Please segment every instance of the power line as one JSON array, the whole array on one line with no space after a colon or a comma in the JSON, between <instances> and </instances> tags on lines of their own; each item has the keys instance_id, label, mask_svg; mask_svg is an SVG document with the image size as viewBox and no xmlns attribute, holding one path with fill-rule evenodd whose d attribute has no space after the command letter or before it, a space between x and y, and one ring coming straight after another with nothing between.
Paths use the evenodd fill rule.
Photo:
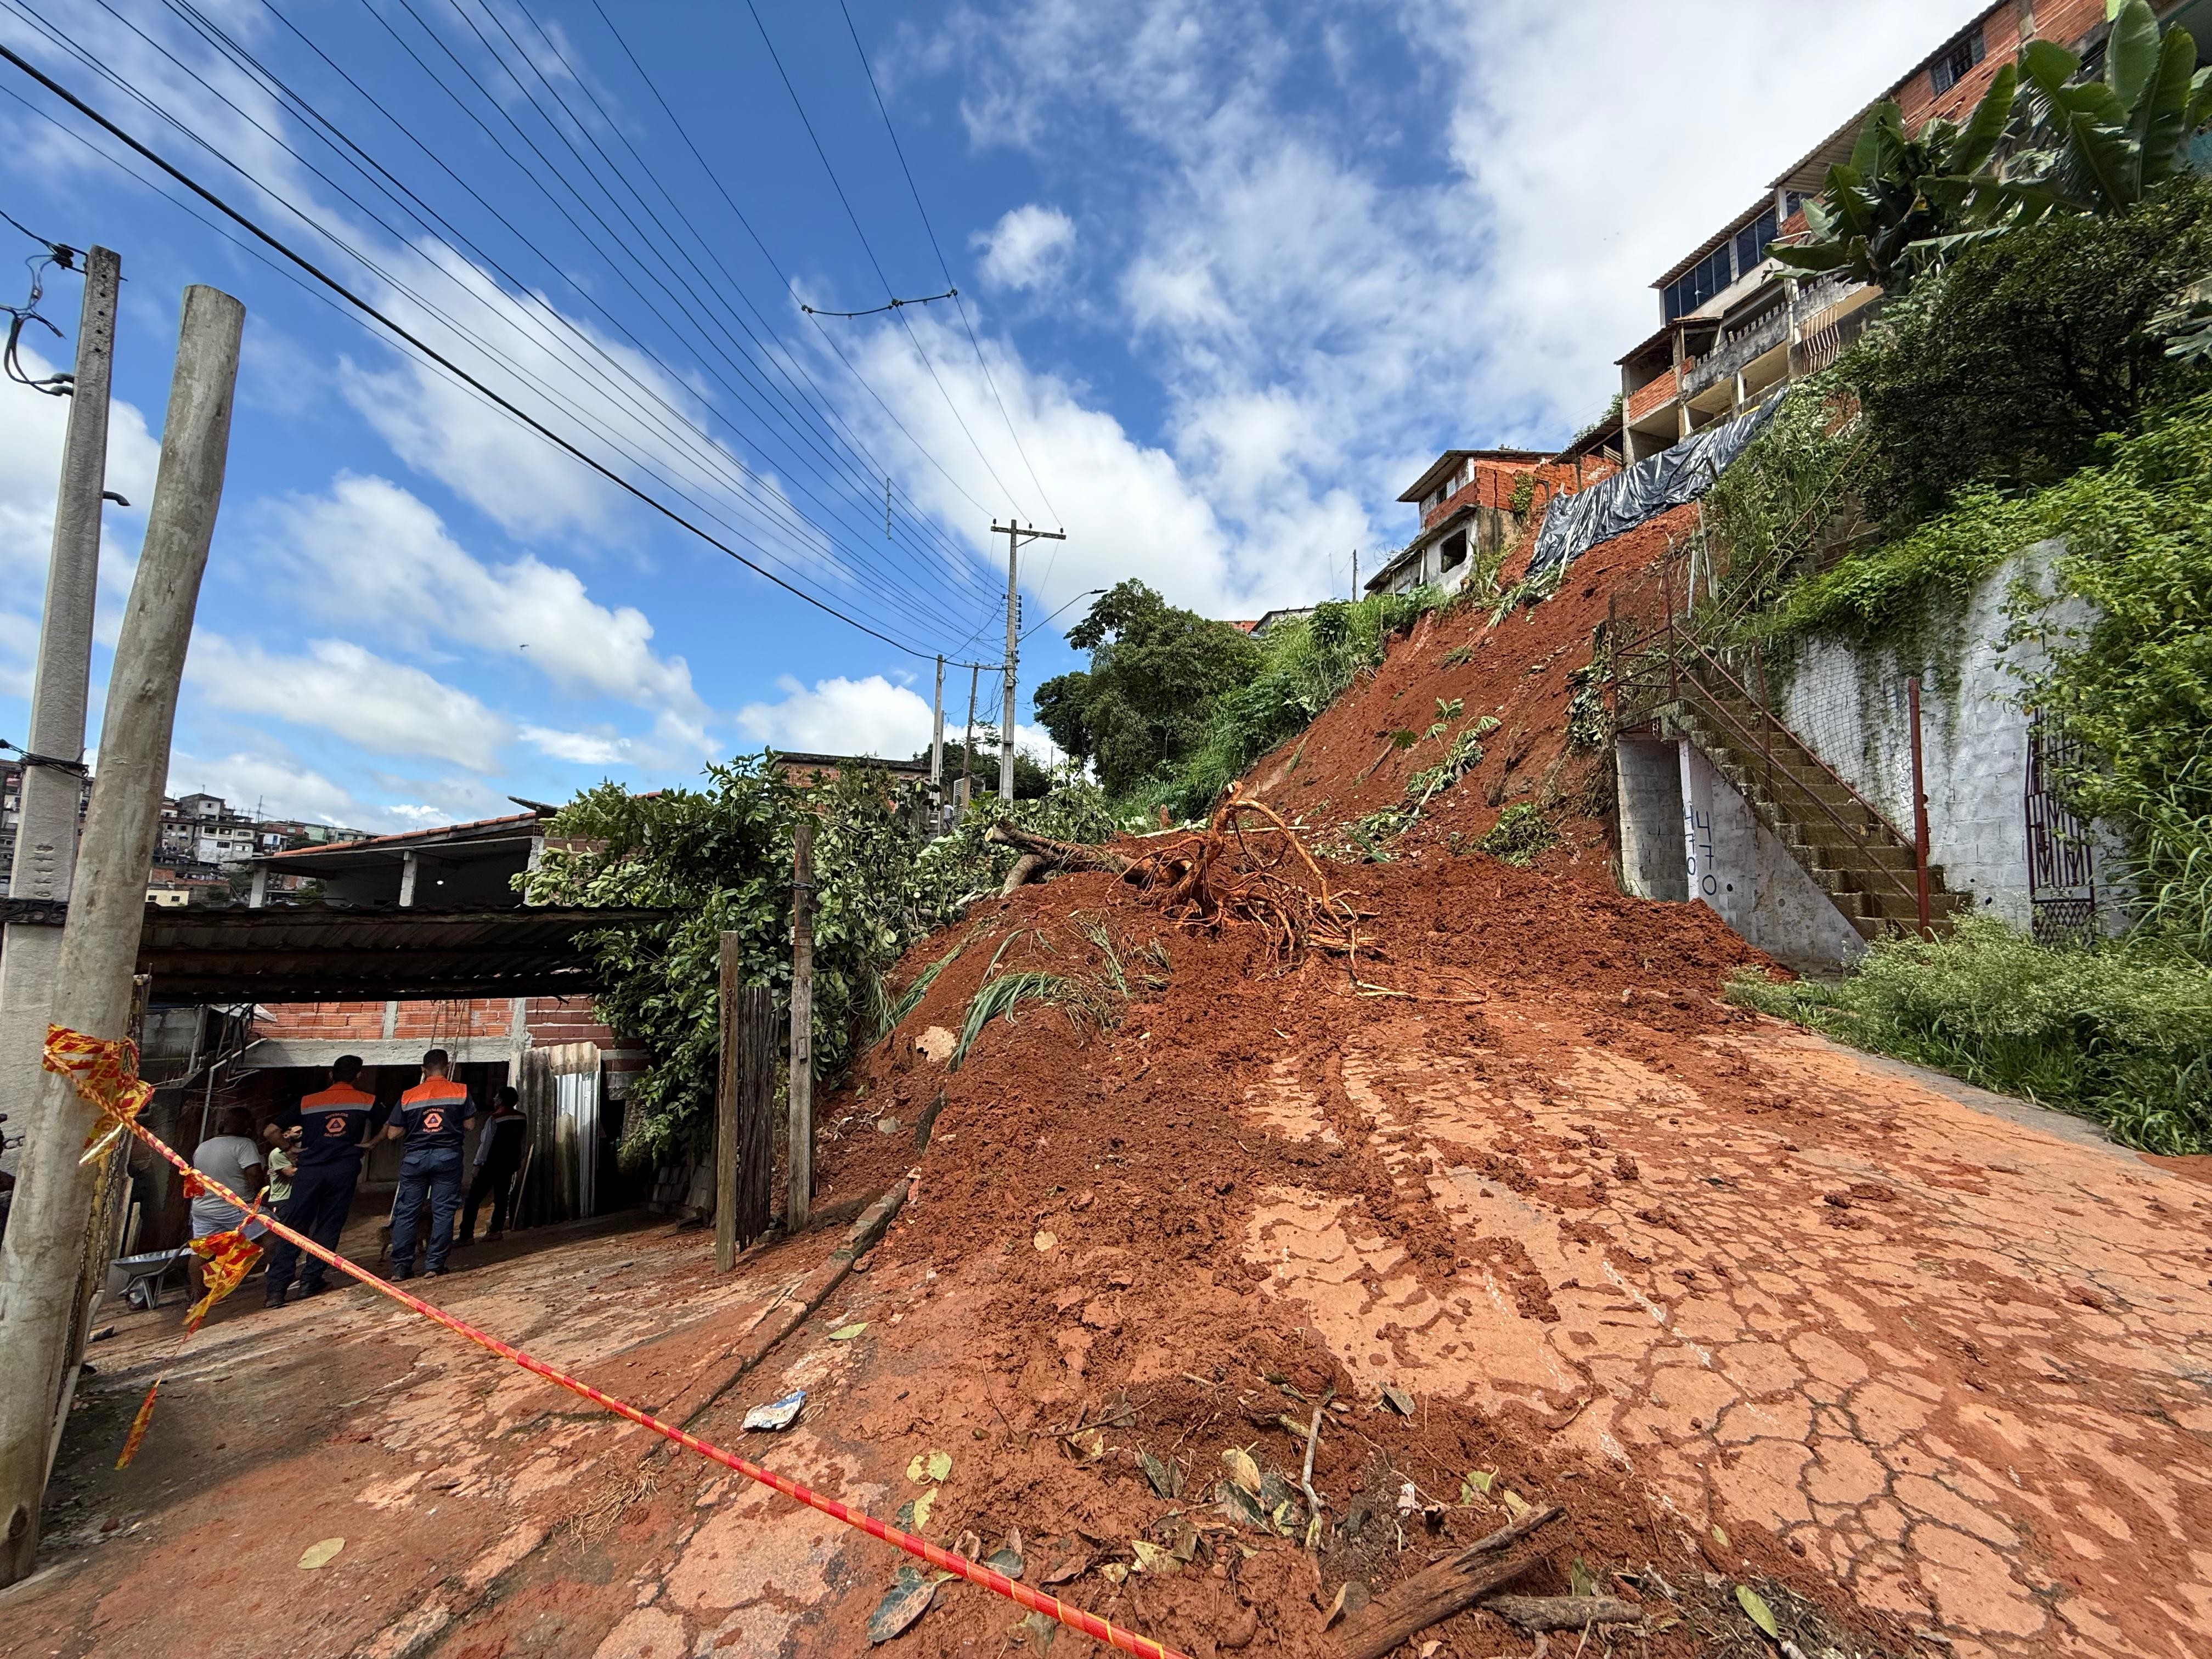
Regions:
<instances>
[{"instance_id":1,"label":"power line","mask_svg":"<svg viewBox=\"0 0 2212 1659\"><path fill-rule=\"evenodd\" d=\"M513 360L384 269L358 248L337 235L273 190L246 175L192 129L188 128L72 41L35 16L27 19L54 40L154 112L238 171L332 245L354 258L363 267L423 308L532 389L551 399L556 396L550 389ZM118 20L240 116L366 213L389 234L404 242L406 239L367 205L294 149L280 135L275 134L236 104L234 100L131 22L117 15ZM782 508L784 521L740 490L733 492L737 500L774 529L821 536L832 553L838 550L835 540L798 514L781 491L772 489L740 461L711 443L710 449L716 461L732 464L759 489L768 507ZM579 416L580 421L639 470L729 532L742 536L745 533L720 513L654 471L650 465L611 434L592 426L589 420ZM937 611L939 623L957 629L961 621L937 605L924 606ZM6 0L10 8L22 15L22 8L13 0ZM664 423L661 427L662 435L675 438ZM754 542L765 556L775 556ZM101 6L115 15L104 0Z\"/></svg>"},{"instance_id":2,"label":"power line","mask_svg":"<svg viewBox=\"0 0 2212 1659\"><path fill-rule=\"evenodd\" d=\"M602 22L689 150L693 158L788 293L796 285L785 267L773 254L666 99L599 0L592 1ZM815 328L854 380L865 390L902 437L945 478L947 483L980 512L988 511L924 444L916 439L889 403L845 354L817 321Z\"/></svg>"},{"instance_id":3,"label":"power line","mask_svg":"<svg viewBox=\"0 0 2212 1659\"><path fill-rule=\"evenodd\" d=\"M910 305L926 305L950 298L957 299L957 289L949 289L946 293L910 299L894 298L884 306L854 311L829 310L802 303L799 309L808 316L823 316L844 319L854 319L891 312Z\"/></svg>"},{"instance_id":4,"label":"power line","mask_svg":"<svg viewBox=\"0 0 2212 1659\"><path fill-rule=\"evenodd\" d=\"M344 302L534 432L636 500L808 605L888 645L919 659L933 659L935 654L876 629L781 577L684 517L468 373L375 306L185 173L2 42L0 57L342 299Z\"/></svg>"},{"instance_id":5,"label":"power line","mask_svg":"<svg viewBox=\"0 0 2212 1659\"><path fill-rule=\"evenodd\" d=\"M594 241L562 204L548 191L543 181L537 179L526 164L501 142L463 102L462 106L507 157L546 194L556 208L578 234L593 243L604 257L609 246L628 247L633 245L649 249L675 283L690 298L691 304L688 307L682 298L647 267L635 261L647 281L660 291L674 314L690 322L708 351L722 360L742 379L747 378L744 365L728 351L715 343L691 313L694 310L711 316L711 310L705 304L697 292L670 263L654 237L630 215L593 171L590 164L569 139L566 132L551 118L483 33L459 7L457 0L448 0L448 3L486 52L508 77L530 108L544 120L556 138L583 169L623 222L627 232L609 223L604 216L582 196L568 179L558 164L523 130L502 101L493 94L421 15L409 0L399 0L400 7L436 45L471 87L498 112L501 117L554 179L562 185L577 204L598 225L606 240L604 244ZM530 55L524 50L495 15L492 20L533 73L544 82L544 76L530 60ZM899 579L893 578L905 587L915 602L923 609L939 609L935 597L924 591L918 591ZM709 365L708 372L742 404L746 402L744 396L721 374ZM434 75L431 76L449 96L462 100ZM410 55L426 73L429 73L428 67L410 48ZM623 183L642 208L645 204L625 179ZM396 31L392 31L388 20L385 20L385 27L398 39ZM596 142L586 132L586 141L597 147ZM866 555L862 555L863 562L872 562ZM566 110L562 111L574 119L573 113ZM635 284L631 283L632 292L636 293ZM646 297L639 293L641 301ZM400 42L404 48L405 43L402 39ZM801 465L807 465L801 457Z\"/></svg>"},{"instance_id":6,"label":"power line","mask_svg":"<svg viewBox=\"0 0 2212 1659\"><path fill-rule=\"evenodd\" d=\"M749 10L811 143L855 232L887 295L896 293L878 258L811 121L752 0L746 0ZM1011 504L1014 497L969 428L911 324L900 311L898 318L944 401L992 478Z\"/></svg>"},{"instance_id":7,"label":"power line","mask_svg":"<svg viewBox=\"0 0 2212 1659\"><path fill-rule=\"evenodd\" d=\"M1000 393L957 289L882 95L846 0L838 0L863 70L926 231L969 337L985 380L1027 471L1054 520L1065 525L1039 477Z\"/></svg>"}]
</instances>

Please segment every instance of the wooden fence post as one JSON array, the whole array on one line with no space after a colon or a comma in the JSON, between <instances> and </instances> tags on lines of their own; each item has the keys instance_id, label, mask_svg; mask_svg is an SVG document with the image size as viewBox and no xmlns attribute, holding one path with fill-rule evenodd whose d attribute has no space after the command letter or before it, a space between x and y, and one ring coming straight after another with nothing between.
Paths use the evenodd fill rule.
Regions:
<instances>
[{"instance_id":1,"label":"wooden fence post","mask_svg":"<svg viewBox=\"0 0 2212 1659\"><path fill-rule=\"evenodd\" d=\"M752 986L740 991L735 1024L738 1102L735 1227L738 1249L744 1249L767 1231L771 1219L774 1154L774 1111L780 1047L773 992L767 986Z\"/></svg>"},{"instance_id":2,"label":"wooden fence post","mask_svg":"<svg viewBox=\"0 0 2212 1659\"><path fill-rule=\"evenodd\" d=\"M811 814L802 811L794 830L793 896L793 943L790 1018L790 1054L786 1227L793 1234L805 1229L811 1217L813 1145L811 1019L812 921L812 844L815 824Z\"/></svg>"},{"instance_id":3,"label":"wooden fence post","mask_svg":"<svg viewBox=\"0 0 2212 1659\"><path fill-rule=\"evenodd\" d=\"M739 1158L739 1085L737 1036L739 952L739 935L725 930L719 937L718 1010L719 1031L714 1203L716 1267L724 1273L733 1270L738 1246L737 1236Z\"/></svg>"}]
</instances>

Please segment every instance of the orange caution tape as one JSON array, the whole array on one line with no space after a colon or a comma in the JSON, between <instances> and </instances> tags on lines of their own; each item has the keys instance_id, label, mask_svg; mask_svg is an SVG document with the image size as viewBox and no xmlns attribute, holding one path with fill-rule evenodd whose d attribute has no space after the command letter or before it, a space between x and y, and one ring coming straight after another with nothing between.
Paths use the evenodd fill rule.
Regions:
<instances>
[{"instance_id":1,"label":"orange caution tape","mask_svg":"<svg viewBox=\"0 0 2212 1659\"><path fill-rule=\"evenodd\" d=\"M1001 1573L810 1489L612 1397L404 1291L271 1217L263 1218L270 1231L428 1320L530 1371L703 1457L956 1576L1139 1659L1188 1659L1187 1656L1009 1578ZM201 1172L137 1121L151 1088L136 1079L136 1049L127 1042L106 1042L54 1026L46 1046L48 1069L74 1074L79 1092L113 1124L108 1136L128 1132L189 1177L198 1176L208 1192L252 1213L248 1202ZM126 1443L125 1461L143 1437L154 1401L150 1389ZM231 1237L226 1234L195 1243L194 1249Z\"/></svg>"}]
</instances>

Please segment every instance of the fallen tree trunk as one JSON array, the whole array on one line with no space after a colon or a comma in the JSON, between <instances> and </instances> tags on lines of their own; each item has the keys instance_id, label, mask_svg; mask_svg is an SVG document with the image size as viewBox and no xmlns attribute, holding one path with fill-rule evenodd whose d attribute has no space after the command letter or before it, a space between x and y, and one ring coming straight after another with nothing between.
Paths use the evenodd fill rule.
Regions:
<instances>
[{"instance_id":1,"label":"fallen tree trunk","mask_svg":"<svg viewBox=\"0 0 2212 1659\"><path fill-rule=\"evenodd\" d=\"M1132 860L1101 848L1052 840L1001 820L987 831L984 839L988 843L1012 846L1023 853L1001 890L1004 895L1048 869L1126 874L1132 868Z\"/></svg>"},{"instance_id":2,"label":"fallen tree trunk","mask_svg":"<svg viewBox=\"0 0 2212 1659\"><path fill-rule=\"evenodd\" d=\"M1382 1659L1418 1632L1480 1601L1540 1564L1540 1554L1531 1553L1501 1561L1494 1559L1521 1540L1564 1516L1564 1510L1553 1506L1532 1512L1401 1584L1370 1605L1357 1626L1348 1629L1337 1639L1340 1659Z\"/></svg>"},{"instance_id":3,"label":"fallen tree trunk","mask_svg":"<svg viewBox=\"0 0 2212 1659\"><path fill-rule=\"evenodd\" d=\"M1494 1614L1523 1632L1578 1630L1595 1625L1636 1623L1641 1620L1644 1610L1635 1604L1613 1597L1597 1595L1536 1596L1494 1595L1480 1602L1481 1611Z\"/></svg>"}]
</instances>

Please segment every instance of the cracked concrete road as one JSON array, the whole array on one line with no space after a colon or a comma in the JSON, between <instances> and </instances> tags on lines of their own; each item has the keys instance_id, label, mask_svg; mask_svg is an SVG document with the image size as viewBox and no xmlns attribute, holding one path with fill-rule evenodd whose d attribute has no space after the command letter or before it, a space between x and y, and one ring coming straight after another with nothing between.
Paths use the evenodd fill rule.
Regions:
<instances>
[{"instance_id":1,"label":"cracked concrete road","mask_svg":"<svg viewBox=\"0 0 2212 1659\"><path fill-rule=\"evenodd\" d=\"M1523 1020L1504 1064L1437 1064L1407 1030L1376 1029L1317 1077L1280 1066L1244 1103L1255 1127L1379 1146L1404 1196L1437 1206L1460 1240L1466 1294L1432 1294L1345 1200L1279 1187L1255 1212L1246 1244L1358 1377L1532 1414L1565 1443L1638 1472L1688 1529L1763 1526L1871 1607L1896 1613L1960 1656L2194 1656L2212 1649L2212 1188L2104 1143L2081 1124L1862 1057L1774 1022L1705 1036L1657 1066Z\"/></svg>"}]
</instances>

